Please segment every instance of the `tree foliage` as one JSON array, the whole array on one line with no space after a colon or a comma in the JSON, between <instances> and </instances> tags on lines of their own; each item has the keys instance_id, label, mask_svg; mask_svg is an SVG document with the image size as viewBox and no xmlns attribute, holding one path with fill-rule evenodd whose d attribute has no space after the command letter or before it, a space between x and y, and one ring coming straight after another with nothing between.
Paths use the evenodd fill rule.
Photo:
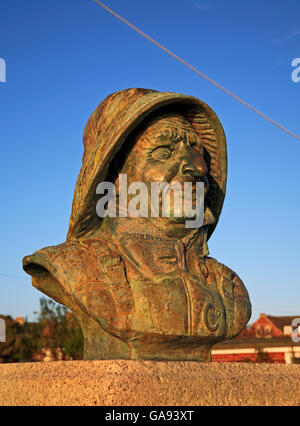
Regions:
<instances>
[{"instance_id":1,"label":"tree foliage","mask_svg":"<svg viewBox=\"0 0 300 426\"><path fill-rule=\"evenodd\" d=\"M64 306L58 304L47 298L44 297L40 299L40 309L37 314L37 322L29 322L25 319L23 326L11 317L0 316L6 321L6 343L0 343L0 362L21 362L42 360L47 356L54 360L63 360L82 359L83 347L83 336L79 325L71 312Z\"/></svg>"}]
</instances>

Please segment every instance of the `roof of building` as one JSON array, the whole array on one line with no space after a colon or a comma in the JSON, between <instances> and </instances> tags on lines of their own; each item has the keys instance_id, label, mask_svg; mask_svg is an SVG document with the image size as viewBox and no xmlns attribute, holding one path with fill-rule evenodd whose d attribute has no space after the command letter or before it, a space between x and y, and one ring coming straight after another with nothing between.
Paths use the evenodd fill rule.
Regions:
<instances>
[{"instance_id":1,"label":"roof of building","mask_svg":"<svg viewBox=\"0 0 300 426\"><path fill-rule=\"evenodd\" d=\"M283 331L285 325L286 326L290 326L292 325L292 321L296 318L300 318L300 313L297 317L297 315L291 316L279 316L265 315L276 327L282 331Z\"/></svg>"}]
</instances>

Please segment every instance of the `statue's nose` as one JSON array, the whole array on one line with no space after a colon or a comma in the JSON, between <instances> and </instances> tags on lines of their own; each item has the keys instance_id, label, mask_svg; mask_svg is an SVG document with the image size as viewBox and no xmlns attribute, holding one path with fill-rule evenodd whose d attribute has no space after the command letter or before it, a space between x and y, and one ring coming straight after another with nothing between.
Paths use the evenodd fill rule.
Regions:
<instances>
[{"instance_id":1,"label":"statue's nose","mask_svg":"<svg viewBox=\"0 0 300 426\"><path fill-rule=\"evenodd\" d=\"M184 176L191 176L195 178L203 178L207 175L208 171L208 167L205 160L204 159L201 154L195 154L193 155L189 155L184 158L181 164L181 175Z\"/></svg>"}]
</instances>

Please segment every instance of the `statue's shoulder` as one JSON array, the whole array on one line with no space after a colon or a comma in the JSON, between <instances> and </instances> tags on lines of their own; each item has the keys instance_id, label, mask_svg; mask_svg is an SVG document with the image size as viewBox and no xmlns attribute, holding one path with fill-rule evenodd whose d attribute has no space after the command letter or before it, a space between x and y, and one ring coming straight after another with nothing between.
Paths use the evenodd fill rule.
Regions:
<instances>
[{"instance_id":1,"label":"statue's shoulder","mask_svg":"<svg viewBox=\"0 0 300 426\"><path fill-rule=\"evenodd\" d=\"M68 241L59 245L46 247L37 251L31 255L24 257L23 261L23 265L26 271L30 272L30 270L34 265L43 267L50 270L51 273L69 273L75 270L78 274L82 269L87 273L91 270L86 268L87 263L91 265L97 270L102 264L106 257L111 257L113 254L108 244L101 240L81 240L79 241Z\"/></svg>"},{"instance_id":2,"label":"statue's shoulder","mask_svg":"<svg viewBox=\"0 0 300 426\"><path fill-rule=\"evenodd\" d=\"M241 332L248 322L251 316L251 304L248 292L243 282L235 272L227 266L219 262L215 259L208 257L205 259L205 263L208 273L207 283L209 279L215 281L219 289L220 294L222 298L226 312L226 339L231 339ZM211 274L213 278L209 278Z\"/></svg>"},{"instance_id":3,"label":"statue's shoulder","mask_svg":"<svg viewBox=\"0 0 300 426\"><path fill-rule=\"evenodd\" d=\"M70 241L54 246L46 247L28 256L24 257L23 262L24 270L32 276L32 284L37 288L60 303L66 304L70 307L70 301L72 304L73 295L89 283L103 279L106 265L116 258L117 254L112 252L108 244L101 240L81 240L79 241Z\"/></svg>"},{"instance_id":4,"label":"statue's shoulder","mask_svg":"<svg viewBox=\"0 0 300 426\"><path fill-rule=\"evenodd\" d=\"M245 286L242 280L235 271L215 259L210 257L205 257L205 264L209 272L215 274L217 281L222 283L222 287L226 290L226 288L232 288L233 296L238 297L244 297L249 299L249 296Z\"/></svg>"}]
</instances>

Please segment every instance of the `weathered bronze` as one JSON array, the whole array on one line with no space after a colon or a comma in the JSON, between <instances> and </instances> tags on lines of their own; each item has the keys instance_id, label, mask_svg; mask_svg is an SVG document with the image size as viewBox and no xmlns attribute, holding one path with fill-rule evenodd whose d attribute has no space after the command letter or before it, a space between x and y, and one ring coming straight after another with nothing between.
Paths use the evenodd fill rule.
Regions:
<instances>
[{"instance_id":1,"label":"weathered bronze","mask_svg":"<svg viewBox=\"0 0 300 426\"><path fill-rule=\"evenodd\" d=\"M85 359L196 360L209 362L211 348L217 342L232 338L242 331L250 318L251 306L246 288L235 272L208 255L207 241L213 232L220 216L225 194L227 167L226 141L222 126L215 113L203 102L193 97L174 93L164 93L143 89L128 89L111 95L100 104L88 121L84 134L84 151L82 167L76 185L67 241L57 246L45 248L23 259L24 270L32 276L32 282L35 287L72 310L84 331ZM205 182L205 212L203 226L197 229L186 229L184 217L106 217L102 219L96 214L96 206L100 197L96 192L97 185L104 181L113 182L118 187L119 173L127 174L128 184L135 181L144 182L149 190L152 182Z\"/></svg>"}]
</instances>

